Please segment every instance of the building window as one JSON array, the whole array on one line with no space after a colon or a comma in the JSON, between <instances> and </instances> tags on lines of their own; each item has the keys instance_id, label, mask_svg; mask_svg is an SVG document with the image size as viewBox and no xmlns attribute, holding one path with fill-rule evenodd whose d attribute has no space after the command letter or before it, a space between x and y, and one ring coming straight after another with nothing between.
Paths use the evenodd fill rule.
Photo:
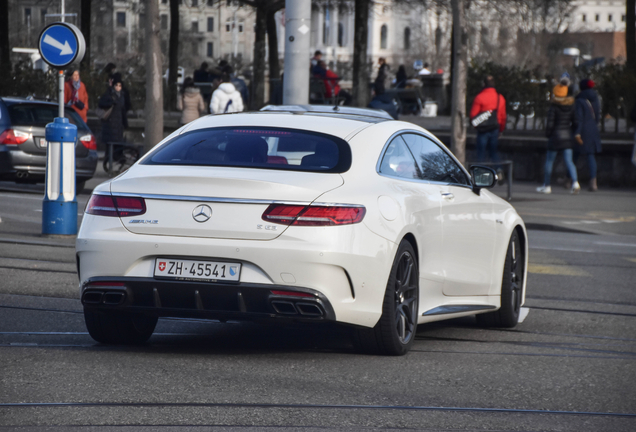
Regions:
<instances>
[{"instance_id":1,"label":"building window","mask_svg":"<svg viewBox=\"0 0 636 432\"><path fill-rule=\"evenodd\" d=\"M586 22L586 16L584 13L582 16L582 22Z\"/></svg>"},{"instance_id":2,"label":"building window","mask_svg":"<svg viewBox=\"0 0 636 432\"><path fill-rule=\"evenodd\" d=\"M126 27L126 12L117 12L116 17L117 27Z\"/></svg>"},{"instance_id":3,"label":"building window","mask_svg":"<svg viewBox=\"0 0 636 432\"><path fill-rule=\"evenodd\" d=\"M231 19L228 19L226 22L226 32L230 32L232 28L232 23Z\"/></svg>"},{"instance_id":4,"label":"building window","mask_svg":"<svg viewBox=\"0 0 636 432\"><path fill-rule=\"evenodd\" d=\"M338 25L338 46L340 47L344 47L344 26L342 22L339 22Z\"/></svg>"},{"instance_id":5,"label":"building window","mask_svg":"<svg viewBox=\"0 0 636 432\"><path fill-rule=\"evenodd\" d=\"M198 0L191 0L191 3L192 7L197 7L198 5Z\"/></svg>"},{"instance_id":6,"label":"building window","mask_svg":"<svg viewBox=\"0 0 636 432\"><path fill-rule=\"evenodd\" d=\"M196 21L192 21L191 24L191 28L192 32L196 32L195 33L199 32L199 24L198 20Z\"/></svg>"},{"instance_id":7,"label":"building window","mask_svg":"<svg viewBox=\"0 0 636 432\"><path fill-rule=\"evenodd\" d=\"M381 28L380 35L380 48L383 49L387 49L388 43L387 44L388 36L388 29L385 23Z\"/></svg>"},{"instance_id":8,"label":"building window","mask_svg":"<svg viewBox=\"0 0 636 432\"><path fill-rule=\"evenodd\" d=\"M405 50L409 50L410 48L410 40L411 32L409 27L406 27L404 30L404 48Z\"/></svg>"},{"instance_id":9,"label":"building window","mask_svg":"<svg viewBox=\"0 0 636 432\"><path fill-rule=\"evenodd\" d=\"M40 8L40 24L44 26L46 23L46 18L47 10L46 8L42 8L41 10Z\"/></svg>"},{"instance_id":10,"label":"building window","mask_svg":"<svg viewBox=\"0 0 636 432\"><path fill-rule=\"evenodd\" d=\"M598 22L600 21L600 14L596 14L595 17L595 21Z\"/></svg>"},{"instance_id":11,"label":"building window","mask_svg":"<svg viewBox=\"0 0 636 432\"><path fill-rule=\"evenodd\" d=\"M192 55L197 56L198 56L199 46L198 42L193 42L192 45Z\"/></svg>"},{"instance_id":12,"label":"building window","mask_svg":"<svg viewBox=\"0 0 636 432\"><path fill-rule=\"evenodd\" d=\"M24 11L24 23L27 24L31 24L32 22L32 9L30 8L25 8Z\"/></svg>"},{"instance_id":13,"label":"building window","mask_svg":"<svg viewBox=\"0 0 636 432\"><path fill-rule=\"evenodd\" d=\"M214 18L212 17L208 17L207 20L207 32L213 32L214 30Z\"/></svg>"},{"instance_id":14,"label":"building window","mask_svg":"<svg viewBox=\"0 0 636 432\"><path fill-rule=\"evenodd\" d=\"M612 14L608 14L608 22L612 22L613 17Z\"/></svg>"},{"instance_id":15,"label":"building window","mask_svg":"<svg viewBox=\"0 0 636 432\"><path fill-rule=\"evenodd\" d=\"M167 30L168 28L168 15L164 14L163 13L160 17L160 25L162 30Z\"/></svg>"},{"instance_id":16,"label":"building window","mask_svg":"<svg viewBox=\"0 0 636 432\"><path fill-rule=\"evenodd\" d=\"M212 42L208 42L207 45L207 57L208 57L212 58L214 53L213 50L213 44Z\"/></svg>"},{"instance_id":17,"label":"building window","mask_svg":"<svg viewBox=\"0 0 636 432\"><path fill-rule=\"evenodd\" d=\"M168 2L168 0L161 0L162 5L163 4L167 4Z\"/></svg>"},{"instance_id":18,"label":"building window","mask_svg":"<svg viewBox=\"0 0 636 432\"><path fill-rule=\"evenodd\" d=\"M327 45L326 46L330 45L330 38L329 40L331 26L330 13L330 11L328 7L326 7L324 12L323 33L323 45Z\"/></svg>"},{"instance_id":19,"label":"building window","mask_svg":"<svg viewBox=\"0 0 636 432\"><path fill-rule=\"evenodd\" d=\"M244 28L244 24L243 22L239 22L238 25L238 32L241 33L243 32Z\"/></svg>"},{"instance_id":20,"label":"building window","mask_svg":"<svg viewBox=\"0 0 636 432\"><path fill-rule=\"evenodd\" d=\"M207 6L211 7L215 6L214 5L215 0L207 0Z\"/></svg>"},{"instance_id":21,"label":"building window","mask_svg":"<svg viewBox=\"0 0 636 432\"><path fill-rule=\"evenodd\" d=\"M626 20L626 15L624 14L622 14L621 19L622 22L625 22Z\"/></svg>"}]
</instances>

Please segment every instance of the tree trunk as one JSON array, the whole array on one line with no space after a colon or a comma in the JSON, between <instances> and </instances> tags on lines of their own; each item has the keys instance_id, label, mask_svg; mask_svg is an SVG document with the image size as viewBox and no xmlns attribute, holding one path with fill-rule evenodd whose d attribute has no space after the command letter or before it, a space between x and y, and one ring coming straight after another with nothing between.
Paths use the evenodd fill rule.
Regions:
<instances>
[{"instance_id":1,"label":"tree trunk","mask_svg":"<svg viewBox=\"0 0 636 432\"><path fill-rule=\"evenodd\" d=\"M269 98L271 101L272 92L275 86L271 85L272 80L280 79L280 67L278 53L277 25L275 15L277 11L275 10L270 10L267 14L267 35L269 55L269 77L270 81L269 94Z\"/></svg>"},{"instance_id":2,"label":"tree trunk","mask_svg":"<svg viewBox=\"0 0 636 432\"><path fill-rule=\"evenodd\" d=\"M170 0L170 28L169 51L168 91L168 111L176 109L177 84L178 72L178 51L179 25L180 21L179 12L179 0Z\"/></svg>"},{"instance_id":3,"label":"tree trunk","mask_svg":"<svg viewBox=\"0 0 636 432\"><path fill-rule=\"evenodd\" d=\"M454 59L452 83L451 124L451 150L463 165L465 162L466 156L465 152L466 144L466 92L467 70L467 35L465 9L465 4L464 0L451 0L453 19L453 33L454 39L452 55Z\"/></svg>"},{"instance_id":4,"label":"tree trunk","mask_svg":"<svg viewBox=\"0 0 636 432\"><path fill-rule=\"evenodd\" d=\"M12 72L10 55L9 28L9 0L0 0L0 66L1 74L8 80ZM6 81L4 79L0 81Z\"/></svg>"},{"instance_id":5,"label":"tree trunk","mask_svg":"<svg viewBox=\"0 0 636 432\"><path fill-rule=\"evenodd\" d=\"M369 82L370 80L367 59L368 24L370 5L370 0L355 0L354 25L355 29L354 38L353 73L353 89L354 105L361 107L366 107L369 102Z\"/></svg>"},{"instance_id":6,"label":"tree trunk","mask_svg":"<svg viewBox=\"0 0 636 432\"><path fill-rule=\"evenodd\" d=\"M80 29L85 39L85 55L83 59L80 64L81 71L90 72L91 68L90 52L91 38L91 0L81 0L80 23L81 29Z\"/></svg>"},{"instance_id":7,"label":"tree trunk","mask_svg":"<svg viewBox=\"0 0 636 432\"><path fill-rule=\"evenodd\" d=\"M163 139L163 97L162 76L161 71L163 58L160 43L160 20L157 0L145 0L145 37L146 89L145 112L145 133L144 152L147 152Z\"/></svg>"},{"instance_id":8,"label":"tree trunk","mask_svg":"<svg viewBox=\"0 0 636 432\"><path fill-rule=\"evenodd\" d=\"M626 61L628 70L635 71L636 69L636 11L635 13L636 5L636 0L626 0Z\"/></svg>"},{"instance_id":9,"label":"tree trunk","mask_svg":"<svg viewBox=\"0 0 636 432\"><path fill-rule=\"evenodd\" d=\"M264 104L265 56L265 42L267 31L267 12L265 0L262 0L256 4L255 42L254 47L253 76L252 85L252 90L253 94L250 107L253 110L259 110Z\"/></svg>"}]
</instances>

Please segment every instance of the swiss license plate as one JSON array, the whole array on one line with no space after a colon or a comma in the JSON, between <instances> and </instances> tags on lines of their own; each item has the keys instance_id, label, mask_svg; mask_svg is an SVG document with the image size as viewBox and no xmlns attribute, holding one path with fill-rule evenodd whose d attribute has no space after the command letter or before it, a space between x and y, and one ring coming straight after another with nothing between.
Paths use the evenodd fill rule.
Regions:
<instances>
[{"instance_id":1,"label":"swiss license plate","mask_svg":"<svg viewBox=\"0 0 636 432\"><path fill-rule=\"evenodd\" d=\"M240 276L241 264L235 263L208 261L167 259L165 258L157 258L155 263L154 276L158 277L171 278L183 280L191 279L200 280L235 281L239 281Z\"/></svg>"},{"instance_id":2,"label":"swiss license plate","mask_svg":"<svg viewBox=\"0 0 636 432\"><path fill-rule=\"evenodd\" d=\"M48 143L46 139L44 138L39 138L39 146L42 148L46 148L48 145Z\"/></svg>"}]
</instances>

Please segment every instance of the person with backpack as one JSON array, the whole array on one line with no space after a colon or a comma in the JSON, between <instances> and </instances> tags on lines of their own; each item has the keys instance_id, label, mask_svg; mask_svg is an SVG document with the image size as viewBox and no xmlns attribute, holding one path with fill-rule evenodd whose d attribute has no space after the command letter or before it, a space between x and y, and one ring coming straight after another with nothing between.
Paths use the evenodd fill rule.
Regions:
<instances>
[{"instance_id":1,"label":"person with backpack","mask_svg":"<svg viewBox=\"0 0 636 432\"><path fill-rule=\"evenodd\" d=\"M553 88L553 95L547 115L546 137L548 137L547 152L545 166L544 182L541 187L537 188L537 192L547 194L551 194L551 188L550 181L554 162L558 152L563 150L563 156L569 175L572 180L571 193L578 194L581 188L577 180L577 171L572 159L574 141L574 137L573 133L577 126L576 121L574 102L574 98L568 95L569 78L564 78Z\"/></svg>"},{"instance_id":2,"label":"person with backpack","mask_svg":"<svg viewBox=\"0 0 636 432\"><path fill-rule=\"evenodd\" d=\"M484 88L474 99L470 112L471 123L477 131L476 143L477 151L477 162L484 162L486 149L492 162L496 163L500 160L497 149L499 136L505 130L507 117L506 114L506 103L505 98L495 90L494 78L489 75L484 80ZM503 179L503 172L500 167L496 167L500 181Z\"/></svg>"},{"instance_id":3,"label":"person with backpack","mask_svg":"<svg viewBox=\"0 0 636 432\"><path fill-rule=\"evenodd\" d=\"M210 110L212 114L232 113L237 112L242 112L244 109L243 101L240 93L231 82L230 74L224 73L222 78L222 82L214 92L213 92L210 104Z\"/></svg>"}]
</instances>

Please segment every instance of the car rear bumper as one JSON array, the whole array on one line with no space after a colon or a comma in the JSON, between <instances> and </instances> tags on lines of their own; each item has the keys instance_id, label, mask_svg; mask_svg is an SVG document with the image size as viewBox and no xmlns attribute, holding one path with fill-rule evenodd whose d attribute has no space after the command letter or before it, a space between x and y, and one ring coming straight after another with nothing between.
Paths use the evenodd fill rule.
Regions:
<instances>
[{"instance_id":1,"label":"car rear bumper","mask_svg":"<svg viewBox=\"0 0 636 432\"><path fill-rule=\"evenodd\" d=\"M40 182L44 181L46 173L46 155L32 155L19 150L13 150L9 151L0 151L0 177L6 179L19 179L17 180ZM98 152L90 150L87 156L80 157L76 157L76 177L87 180L93 177L95 173L98 160Z\"/></svg>"},{"instance_id":2,"label":"car rear bumper","mask_svg":"<svg viewBox=\"0 0 636 432\"><path fill-rule=\"evenodd\" d=\"M326 321L335 321L335 314L333 308L325 296L318 291L306 288L248 283L220 283L185 281L166 281L149 278L97 278L86 281L81 288L81 301L85 308L93 310L129 312L133 312L162 317L174 317L216 319L224 321L231 320L273 321L288 320L313 322ZM108 286L109 282L125 283L122 285ZM275 293L281 290L288 294Z\"/></svg>"}]
</instances>

